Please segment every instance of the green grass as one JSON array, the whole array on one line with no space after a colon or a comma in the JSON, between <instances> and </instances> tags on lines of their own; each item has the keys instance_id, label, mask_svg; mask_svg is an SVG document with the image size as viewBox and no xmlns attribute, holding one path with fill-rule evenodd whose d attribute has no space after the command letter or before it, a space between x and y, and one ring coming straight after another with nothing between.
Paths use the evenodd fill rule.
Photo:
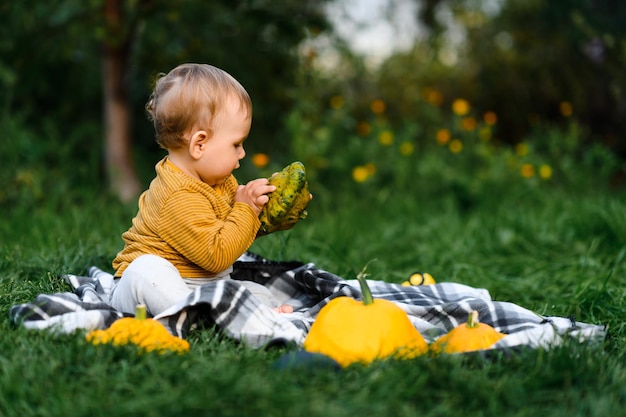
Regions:
<instances>
[{"instance_id":1,"label":"green grass","mask_svg":"<svg viewBox=\"0 0 626 417\"><path fill-rule=\"evenodd\" d=\"M609 325L609 335L602 346L569 344L548 351L535 350L457 357L421 357L411 361L378 363L368 367L354 366L339 372L323 369L276 370L274 364L288 349L256 350L241 346L210 328L191 334L191 353L181 356L137 355L132 348L95 347L86 343L82 335L55 335L16 328L9 322L8 309L16 303L31 301L37 294L71 290L57 275L67 272L82 273L92 264L108 269L111 260L121 247L121 234L127 227L135 210L80 188L53 199L7 206L0 221L0 306L6 313L0 321L0 416L173 416L204 415L233 416L560 416L613 416L626 406L626 287L626 194L597 182L576 188L557 182L532 187L506 179L496 190L485 186L468 195L445 188L437 192L393 186L357 186L352 194L312 185L314 197L307 220L290 231L263 237L251 249L271 259L306 261L350 279L368 263L372 278L401 283L414 270L428 271L439 281L454 281L488 289L496 300L512 302L546 315L574 316L581 321Z\"/></svg>"}]
</instances>

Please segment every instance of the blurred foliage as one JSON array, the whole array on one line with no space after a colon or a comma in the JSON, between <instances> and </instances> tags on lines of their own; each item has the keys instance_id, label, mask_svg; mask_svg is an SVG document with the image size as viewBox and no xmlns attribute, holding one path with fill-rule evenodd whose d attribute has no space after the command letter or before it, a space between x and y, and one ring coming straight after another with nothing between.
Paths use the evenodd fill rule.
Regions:
<instances>
[{"instance_id":1,"label":"blurred foliage","mask_svg":"<svg viewBox=\"0 0 626 417\"><path fill-rule=\"evenodd\" d=\"M490 189L497 198L499 187L520 186L520 190L550 183L571 189L596 184L623 187L625 181L626 129L626 73L620 69L626 57L626 35L620 22L626 21L626 4L597 1L550 2L513 0L494 2L466 1L419 1L418 13L430 32L418 37L410 51L394 53L379 66L367 66L364 59L345 49L330 60L322 53L303 63L299 83L299 100L287 120L291 134L293 155L307 163L319 184L329 185L332 191L358 192L359 187L380 187L381 198L401 190L407 193L441 193L453 195L461 206L471 206ZM586 178L581 172L595 172L594 178Z\"/></svg>"},{"instance_id":2,"label":"blurred foliage","mask_svg":"<svg viewBox=\"0 0 626 417\"><path fill-rule=\"evenodd\" d=\"M340 95L331 96L318 112L310 112L308 107L295 107L288 121L293 143L292 151L295 158L303 161L308 168L312 192L317 195L316 204L336 204L338 193L352 198L372 194L372 189L378 190L376 200L367 203L383 205L398 198L446 200L463 211L494 202L506 195L524 195L551 188L573 191L580 189L602 189L620 185L613 182L615 174L626 168L623 160L600 142L587 143L581 125L571 117L565 126L537 125L520 141L513 146L498 141L496 135L500 128L497 116L493 112L481 113L466 99L452 101L450 108L441 106L438 96L432 90L430 99L418 102L418 117L405 119L402 123L394 122L389 112L397 111L393 104L378 98L371 101L363 113L352 109L357 103Z\"/></svg>"},{"instance_id":3,"label":"blurred foliage","mask_svg":"<svg viewBox=\"0 0 626 417\"><path fill-rule=\"evenodd\" d=\"M537 1L416 0L424 29L409 51L394 53L378 67L368 66L365 59L334 39L323 11L324 2L288 0L255 0L196 2L189 0L136 0L125 2L128 30L136 30L128 75L134 114L134 148L144 182L152 178L154 161L161 155L143 109L156 75L186 61L207 62L223 68L240 80L250 93L256 108L251 139L246 145L248 155L237 174L242 182L260 175L268 176L295 158L304 161L310 173L314 195L342 191L359 194L359 188L376 186L383 200L399 190L454 194L458 204L471 206L485 190L511 186L506 177L526 188L548 183L572 187L592 181L624 184L624 162L614 156L625 151L626 112L624 63L626 56L626 3L611 0ZM0 175L0 206L21 200L36 202L51 193L84 186L103 189L100 47L102 40L115 41L103 29L101 1L54 0L44 3L26 0L0 3L0 16L11 16L0 25L0 157L5 165ZM592 166L598 175L590 180L577 172L592 172ZM335 54L328 55L329 43Z\"/></svg>"},{"instance_id":4,"label":"blurred foliage","mask_svg":"<svg viewBox=\"0 0 626 417\"><path fill-rule=\"evenodd\" d=\"M392 56L378 71L379 94L396 107L396 118L403 119L416 114L416 103L433 89L441 93L443 106L449 105L457 98L467 98L480 112L495 111L499 121L498 138L506 143L516 143L540 124L567 125L573 116L584 130L583 137L588 141L599 141L626 157L626 73L623 69L626 62L626 3L618 0L579 0L569 1L505 0L497 2L430 0L419 2L421 19L431 30L428 36L418 40L412 50ZM397 88L399 82L404 88Z\"/></svg>"},{"instance_id":5,"label":"blurred foliage","mask_svg":"<svg viewBox=\"0 0 626 417\"><path fill-rule=\"evenodd\" d=\"M303 40L330 29L322 10L323 2L316 1L282 0L278 1L260 0L196 2L183 0L162 2L167 12L161 12L146 20L134 64L138 69L132 73L136 80L132 85L137 87L134 96L137 101L145 100L147 91L151 89L151 82L157 72L165 72L182 62L206 62L224 69L240 81L251 95L255 108L249 148L282 154L289 141L282 127L281 115L285 114L296 99L290 92L298 71L299 61L298 47ZM135 106L141 111L143 106Z\"/></svg>"},{"instance_id":6,"label":"blurred foliage","mask_svg":"<svg viewBox=\"0 0 626 417\"><path fill-rule=\"evenodd\" d=\"M36 133L19 115L11 118L1 118L0 123L0 158L2 165L0 172L0 207L4 210L20 210L28 212L41 205L43 200L53 207L70 197L78 204L77 198L89 199L83 191L90 190L90 195L97 195L99 189L103 189L98 185L100 154L85 148L83 137L98 137L100 133L96 127L85 124L78 125L72 134L65 135L53 122L44 118ZM80 193L72 193L73 190L84 190ZM82 158L77 161L77 154Z\"/></svg>"},{"instance_id":7,"label":"blurred foliage","mask_svg":"<svg viewBox=\"0 0 626 417\"><path fill-rule=\"evenodd\" d=\"M133 32L131 60L128 64L127 79L131 92L135 154L145 168L144 179L150 178L156 152L161 152L154 143L151 123L147 121L144 110L155 76L183 62L200 62L213 64L231 73L247 88L255 104L252 145L269 152L280 152L286 148L287 139L282 128L281 118L295 99L290 90L298 65L298 47L302 40L328 29L328 24L322 11L323 1L282 0L278 1L254 0L201 2L188 0L132 0L124 3L125 29L119 33ZM67 140L75 146L71 159L96 163L101 171L102 145L102 98L100 50L102 42L117 42L105 29L102 10L103 0L53 0L49 2L26 1L0 3L0 15L6 17L0 28L0 110L3 118L19 118L21 125L42 141L55 141L57 147L63 147ZM48 135L52 129L58 136Z\"/></svg>"}]
</instances>

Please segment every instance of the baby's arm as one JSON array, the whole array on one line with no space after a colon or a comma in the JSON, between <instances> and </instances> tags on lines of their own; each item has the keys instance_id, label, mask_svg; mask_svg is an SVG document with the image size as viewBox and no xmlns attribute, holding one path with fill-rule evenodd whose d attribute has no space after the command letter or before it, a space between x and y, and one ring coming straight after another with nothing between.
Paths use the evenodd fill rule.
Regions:
<instances>
[{"instance_id":1,"label":"baby's arm","mask_svg":"<svg viewBox=\"0 0 626 417\"><path fill-rule=\"evenodd\" d=\"M267 184L267 180L256 181L243 187L240 191L234 177L225 186L230 193L233 204L228 211L218 203L219 199L216 194L215 199L210 196L187 189L182 189L172 194L160 214L159 234L162 239L170 245L172 249L193 263L210 272L219 272L224 270L239 258L253 243L260 225L260 221L254 205L243 201L236 201L235 195L239 192L237 199L263 205L263 198L257 201L263 191L275 189Z\"/></svg>"}]
</instances>

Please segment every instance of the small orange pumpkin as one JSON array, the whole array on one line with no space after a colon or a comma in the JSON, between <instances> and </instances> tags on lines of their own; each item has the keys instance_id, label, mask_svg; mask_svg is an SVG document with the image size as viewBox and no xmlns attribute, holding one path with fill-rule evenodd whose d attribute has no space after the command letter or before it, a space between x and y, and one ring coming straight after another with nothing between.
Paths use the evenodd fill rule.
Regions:
<instances>
[{"instance_id":1,"label":"small orange pumpkin","mask_svg":"<svg viewBox=\"0 0 626 417\"><path fill-rule=\"evenodd\" d=\"M368 364L375 360L393 357L404 359L412 358L427 351L427 343L411 322L405 312L391 301L373 298L366 281L366 275L363 270L357 277L363 296L362 302L349 297L339 297L330 301L319 313L304 342L304 349L309 352L325 354L344 367L356 362Z\"/></svg>"},{"instance_id":2,"label":"small orange pumpkin","mask_svg":"<svg viewBox=\"0 0 626 417\"><path fill-rule=\"evenodd\" d=\"M133 344L139 347L141 351L149 352L154 351L161 353L171 352L182 353L189 351L189 343L185 340L171 335L163 325L155 320L146 318L146 309L145 305L137 305L135 317L127 317L116 320L107 330L95 330L88 333L85 339L95 345L102 344L112 344L116 346L122 345Z\"/></svg>"},{"instance_id":3,"label":"small orange pumpkin","mask_svg":"<svg viewBox=\"0 0 626 417\"><path fill-rule=\"evenodd\" d=\"M467 323L457 326L445 335L441 337L431 344L431 350L436 353L448 353L467 352L485 349L489 348L506 335L497 331L492 327L484 323L480 323L478 319L478 311L472 310L468 317Z\"/></svg>"}]
</instances>

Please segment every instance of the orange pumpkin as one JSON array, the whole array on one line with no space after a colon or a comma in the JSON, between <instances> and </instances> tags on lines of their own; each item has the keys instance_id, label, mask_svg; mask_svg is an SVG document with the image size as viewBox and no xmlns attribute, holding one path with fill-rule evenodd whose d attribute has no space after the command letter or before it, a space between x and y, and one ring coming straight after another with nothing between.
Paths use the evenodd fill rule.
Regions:
<instances>
[{"instance_id":1,"label":"orange pumpkin","mask_svg":"<svg viewBox=\"0 0 626 417\"><path fill-rule=\"evenodd\" d=\"M478 322L478 312L474 310L468 316L467 323L457 326L445 335L441 337L431 344L431 350L436 353L447 353L466 352L480 350L489 348L506 335L497 331L492 327L484 323Z\"/></svg>"},{"instance_id":2,"label":"orange pumpkin","mask_svg":"<svg viewBox=\"0 0 626 417\"><path fill-rule=\"evenodd\" d=\"M339 297L330 301L319 313L304 342L304 349L309 352L327 355L344 367L356 362L368 364L375 360L393 357L402 359L415 357L427 351L427 343L411 322L405 312L393 302L382 299L374 299L367 284L364 271L357 276L363 295L363 302L349 297Z\"/></svg>"}]
</instances>

